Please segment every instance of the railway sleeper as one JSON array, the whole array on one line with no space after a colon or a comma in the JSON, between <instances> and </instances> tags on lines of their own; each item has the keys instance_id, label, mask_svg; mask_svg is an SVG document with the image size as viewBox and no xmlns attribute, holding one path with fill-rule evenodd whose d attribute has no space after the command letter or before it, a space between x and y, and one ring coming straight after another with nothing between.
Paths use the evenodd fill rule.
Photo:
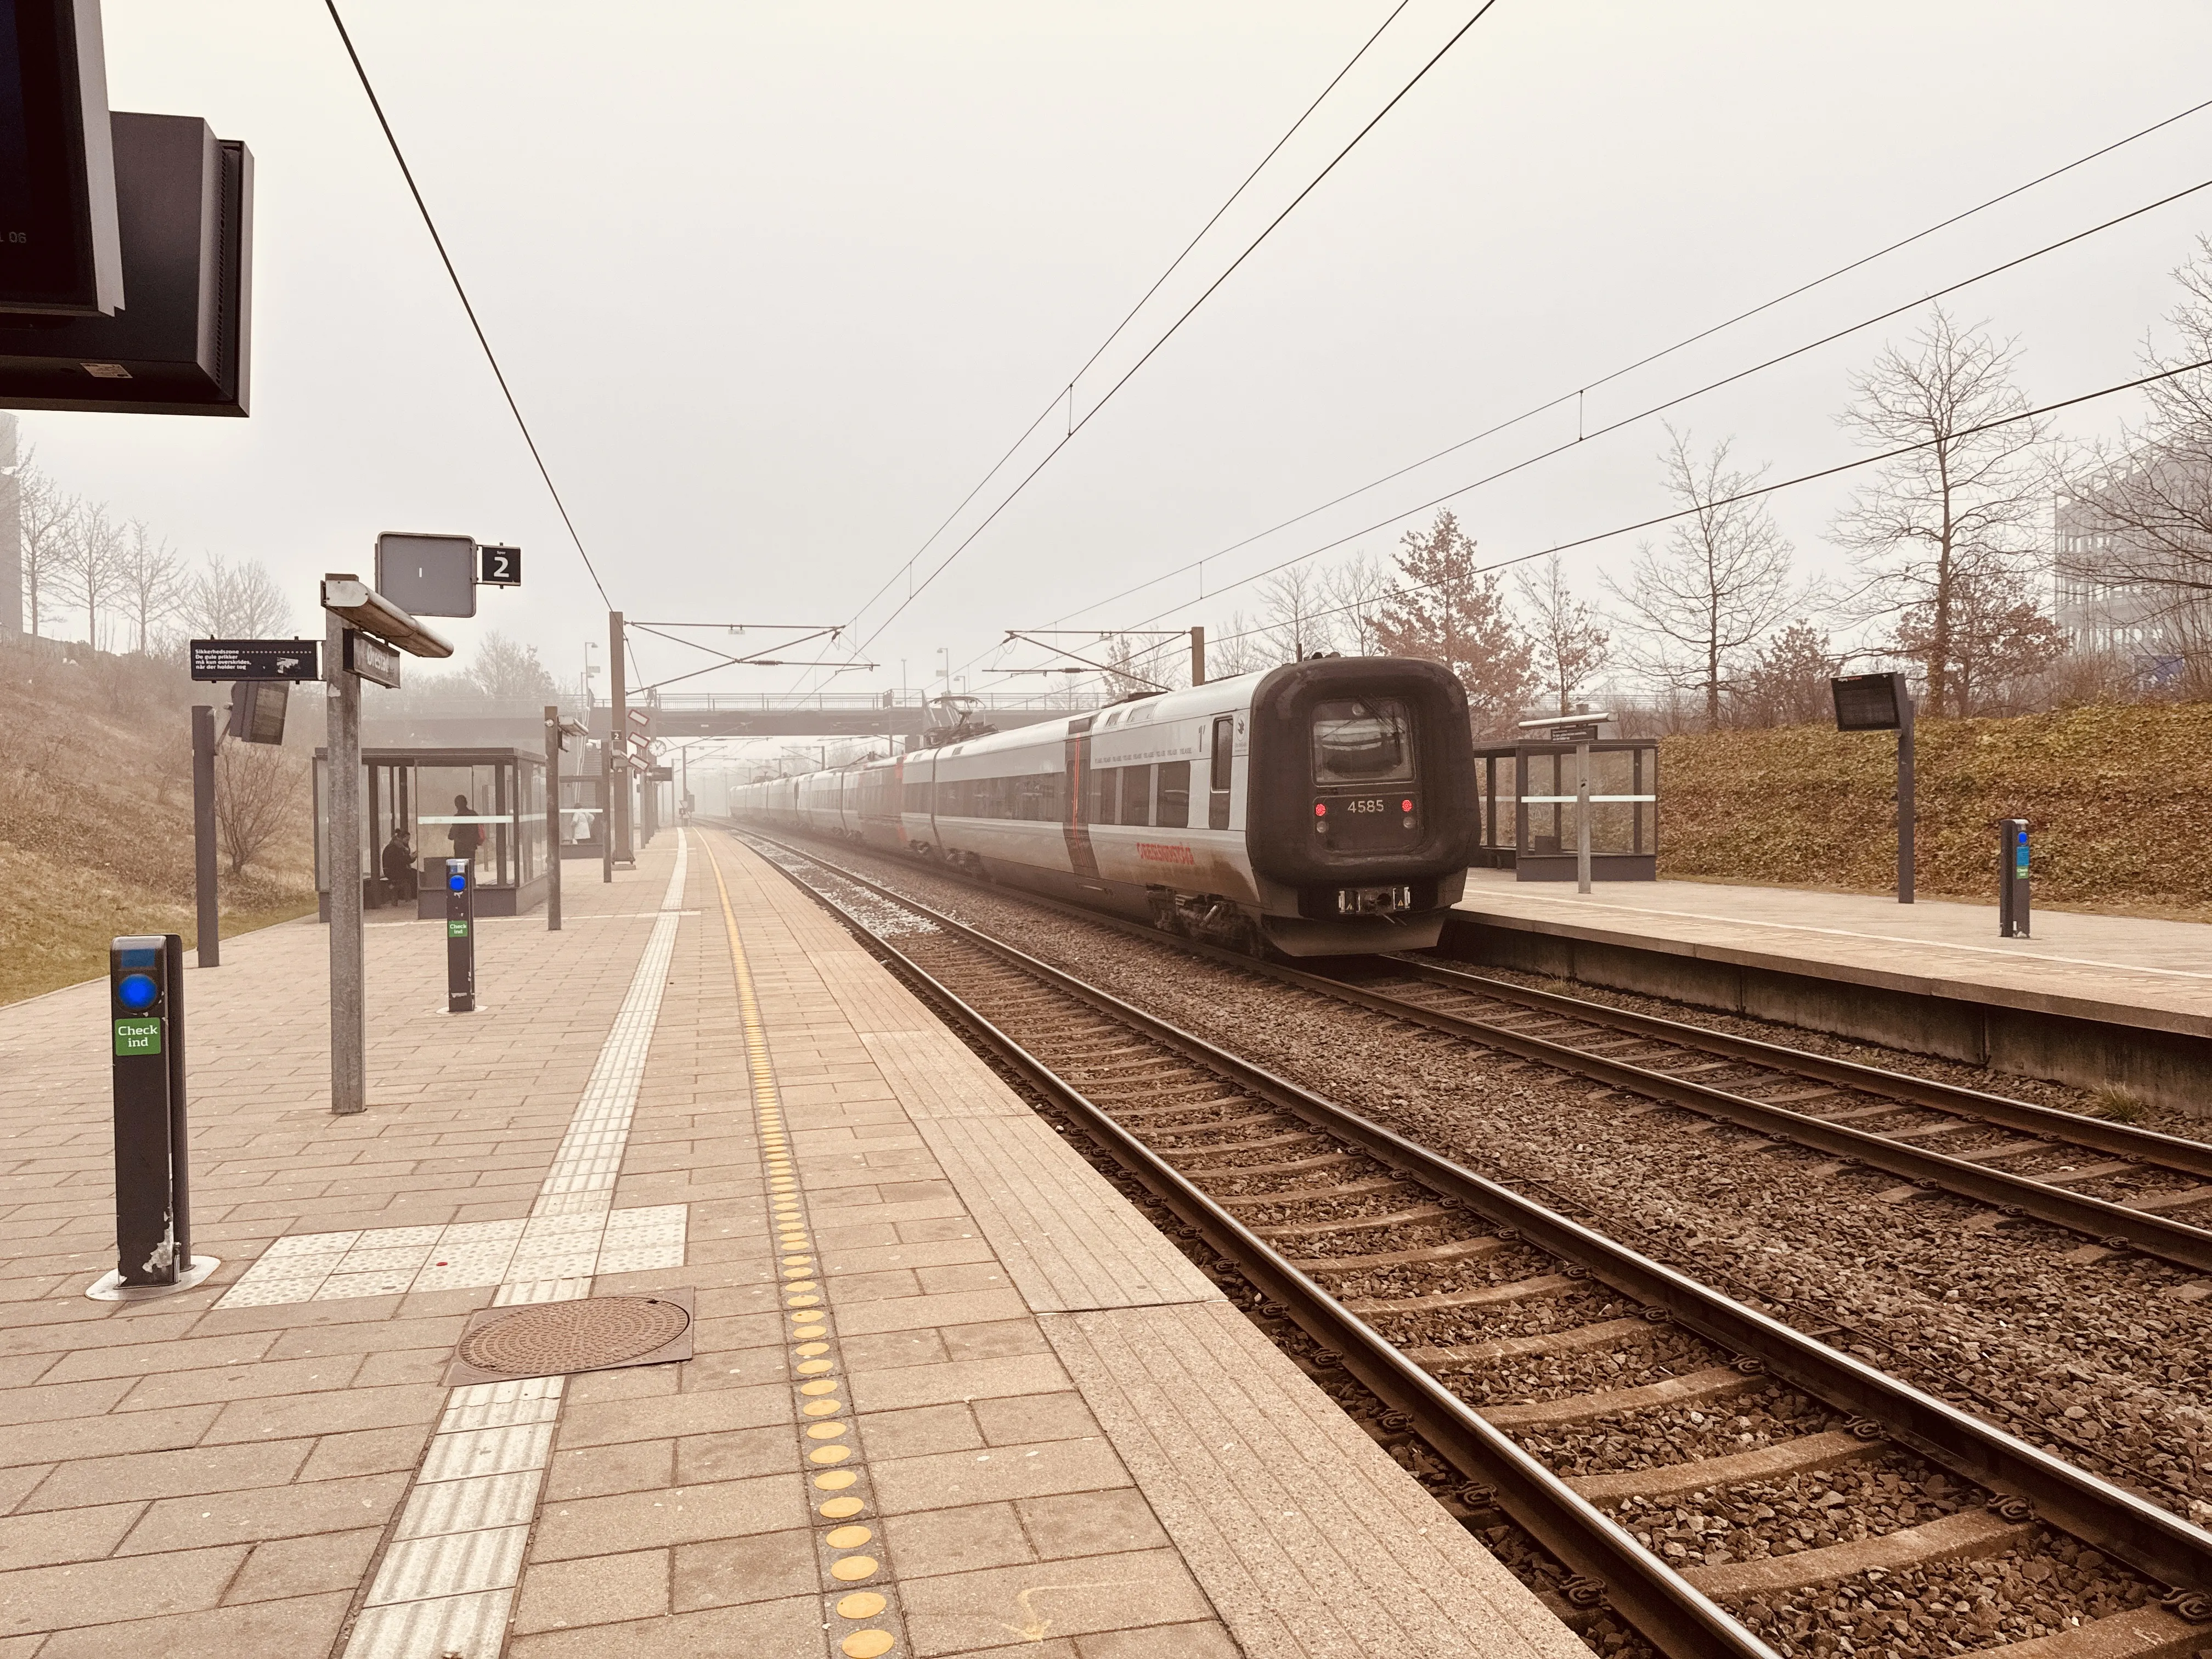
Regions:
<instances>
[{"instance_id":1,"label":"railway sleeper","mask_svg":"<svg viewBox=\"0 0 2212 1659\"><path fill-rule=\"evenodd\" d=\"M1568 1329L1527 1336L1504 1338L1472 1344L1440 1346L1416 1346L1405 1350L1408 1358L1430 1370L1491 1364L1502 1359L1553 1355L1613 1346L1621 1343L1649 1341L1657 1328L1642 1317L1624 1317Z\"/></svg>"},{"instance_id":2,"label":"railway sleeper","mask_svg":"<svg viewBox=\"0 0 2212 1659\"><path fill-rule=\"evenodd\" d=\"M1696 1403L1728 1397L1770 1386L1768 1378L1724 1366L1700 1370L1638 1387L1598 1390L1533 1403L1480 1406L1476 1408L1497 1427L1508 1430L1577 1424L1614 1413Z\"/></svg>"},{"instance_id":3,"label":"railway sleeper","mask_svg":"<svg viewBox=\"0 0 2212 1659\"><path fill-rule=\"evenodd\" d=\"M1847 1462L1887 1454L1891 1448L1881 1439L1869 1440L1845 1431L1829 1431L1781 1441L1747 1451L1686 1462L1569 1478L1565 1484L1590 1502L1611 1505L1634 1496L1650 1500L1679 1498L1695 1492L1756 1481L1777 1480L1837 1467Z\"/></svg>"},{"instance_id":4,"label":"railway sleeper","mask_svg":"<svg viewBox=\"0 0 2212 1659\"><path fill-rule=\"evenodd\" d=\"M1336 1152L1301 1159L1263 1164L1177 1164L1178 1169L1187 1174L1250 1176L1294 1173L1364 1161L1364 1154L1352 1152Z\"/></svg>"},{"instance_id":5,"label":"railway sleeper","mask_svg":"<svg viewBox=\"0 0 2212 1659\"><path fill-rule=\"evenodd\" d=\"M1411 1249L1354 1256L1286 1258L1290 1265L1302 1271L1364 1271L1382 1267L1462 1259L1492 1254L1506 1248L1510 1241L1490 1235Z\"/></svg>"},{"instance_id":6,"label":"railway sleeper","mask_svg":"<svg viewBox=\"0 0 2212 1659\"><path fill-rule=\"evenodd\" d=\"M1383 1214L1302 1223L1290 1223L1252 1227L1249 1230L1261 1239L1310 1238L1401 1225L1449 1217L1455 1213L1455 1206L1432 1204Z\"/></svg>"},{"instance_id":7,"label":"railway sleeper","mask_svg":"<svg viewBox=\"0 0 2212 1659\"><path fill-rule=\"evenodd\" d=\"M1952 1560L1982 1558L2027 1546L2039 1531L2038 1522L2008 1521L1986 1509L1964 1510L1878 1536L1750 1561L1685 1569L1682 1576L1699 1589L1714 1596L1742 1596L1763 1591L1793 1589L1842 1579L1872 1570L1891 1571L1923 1567Z\"/></svg>"},{"instance_id":8,"label":"railway sleeper","mask_svg":"<svg viewBox=\"0 0 2212 1659\"><path fill-rule=\"evenodd\" d=\"M1587 1285L1586 1277L1554 1273L1456 1291L1405 1297L1342 1299L1341 1306L1354 1314L1417 1314L1470 1307L1498 1305L1564 1294Z\"/></svg>"}]
</instances>

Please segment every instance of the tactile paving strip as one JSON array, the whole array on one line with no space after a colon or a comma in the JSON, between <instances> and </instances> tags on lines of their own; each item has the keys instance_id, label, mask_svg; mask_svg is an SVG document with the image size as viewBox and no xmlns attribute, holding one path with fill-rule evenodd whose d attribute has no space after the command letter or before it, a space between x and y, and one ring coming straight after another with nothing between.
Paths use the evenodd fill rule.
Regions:
<instances>
[{"instance_id":1,"label":"tactile paving strip","mask_svg":"<svg viewBox=\"0 0 2212 1659\"><path fill-rule=\"evenodd\" d=\"M847 1659L879 1659L908 1650L895 1578L881 1538L863 1449L858 1441L844 1380L847 1373L823 1283L809 1273L818 1263L802 1189L796 1176L773 1063L738 927L718 861L710 845L707 854L721 899L744 1027L757 1132L779 1257L794 1397L798 1458L807 1481L823 1609L823 1626L833 1651Z\"/></svg>"}]
</instances>

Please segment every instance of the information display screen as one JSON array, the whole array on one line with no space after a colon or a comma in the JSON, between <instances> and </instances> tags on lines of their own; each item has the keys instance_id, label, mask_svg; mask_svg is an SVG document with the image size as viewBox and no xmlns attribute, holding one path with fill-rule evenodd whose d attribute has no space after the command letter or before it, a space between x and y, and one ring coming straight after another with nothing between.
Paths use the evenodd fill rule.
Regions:
<instances>
[{"instance_id":1,"label":"information display screen","mask_svg":"<svg viewBox=\"0 0 2212 1659\"><path fill-rule=\"evenodd\" d=\"M1905 696L1902 676L1890 672L1831 679L1838 729L1841 731L1869 731L1897 729L1901 726Z\"/></svg>"},{"instance_id":2,"label":"information display screen","mask_svg":"<svg viewBox=\"0 0 2212 1659\"><path fill-rule=\"evenodd\" d=\"M61 315L94 314L115 308L121 298L112 143L95 0L0 0L0 311Z\"/></svg>"}]
</instances>

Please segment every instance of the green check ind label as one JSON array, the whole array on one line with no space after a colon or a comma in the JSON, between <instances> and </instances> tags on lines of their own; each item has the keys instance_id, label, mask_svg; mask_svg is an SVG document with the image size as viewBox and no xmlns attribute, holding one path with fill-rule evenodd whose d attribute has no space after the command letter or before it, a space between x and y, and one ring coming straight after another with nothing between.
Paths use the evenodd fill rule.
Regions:
<instances>
[{"instance_id":1,"label":"green check ind label","mask_svg":"<svg viewBox=\"0 0 2212 1659\"><path fill-rule=\"evenodd\" d=\"M118 1056L161 1055L162 1022L157 1018L117 1018L113 1023L113 1054Z\"/></svg>"},{"instance_id":2,"label":"green check ind label","mask_svg":"<svg viewBox=\"0 0 2212 1659\"><path fill-rule=\"evenodd\" d=\"M466 938L469 933L469 922L465 920L449 920L448 929L449 938Z\"/></svg>"}]
</instances>

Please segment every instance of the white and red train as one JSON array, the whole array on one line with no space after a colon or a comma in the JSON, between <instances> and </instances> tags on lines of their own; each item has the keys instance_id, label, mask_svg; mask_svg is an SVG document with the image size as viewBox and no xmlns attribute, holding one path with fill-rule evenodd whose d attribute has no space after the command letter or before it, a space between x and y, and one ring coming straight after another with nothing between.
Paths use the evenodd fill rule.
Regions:
<instances>
[{"instance_id":1,"label":"white and red train","mask_svg":"<svg viewBox=\"0 0 2212 1659\"><path fill-rule=\"evenodd\" d=\"M1310 956L1415 949L1437 944L1446 909L1460 897L1479 821L1476 775L1463 688L1440 664L1407 658L1324 658L1132 700L1092 714L964 740L888 759L755 784L732 792L737 820L854 839L1237 948Z\"/></svg>"}]
</instances>

